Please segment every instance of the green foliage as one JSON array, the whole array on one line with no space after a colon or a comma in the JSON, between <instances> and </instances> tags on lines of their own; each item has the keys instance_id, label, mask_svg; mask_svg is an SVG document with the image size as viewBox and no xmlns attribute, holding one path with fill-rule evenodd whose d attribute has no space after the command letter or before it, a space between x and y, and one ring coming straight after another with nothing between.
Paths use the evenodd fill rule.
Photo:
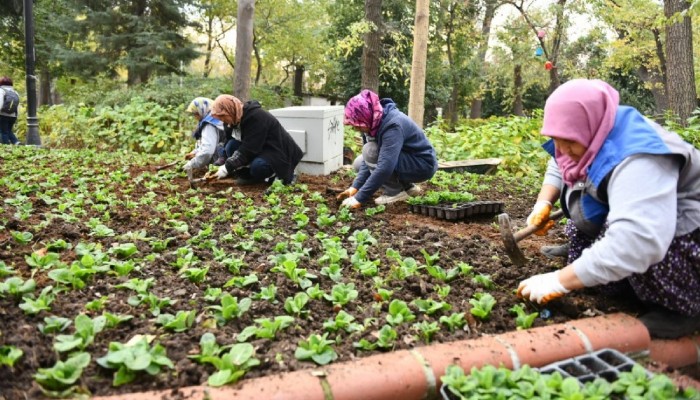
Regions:
<instances>
[{"instance_id":1,"label":"green foliage","mask_svg":"<svg viewBox=\"0 0 700 400\"><path fill-rule=\"evenodd\" d=\"M494 305L496 304L496 300L491 294L479 292L480 293L475 293L469 302L472 306L470 312L475 316L480 319L484 320L488 318Z\"/></svg>"},{"instance_id":2,"label":"green foliage","mask_svg":"<svg viewBox=\"0 0 700 400\"><path fill-rule=\"evenodd\" d=\"M43 393L50 397L67 397L73 394L75 384L81 376L84 368L89 364L91 357L89 353L79 352L71 355L65 362L58 360L54 366L50 368L39 368L37 372L34 376L35 381L39 384Z\"/></svg>"},{"instance_id":3,"label":"green foliage","mask_svg":"<svg viewBox=\"0 0 700 400\"><path fill-rule=\"evenodd\" d=\"M117 342L110 342L108 352L104 357L97 359L97 363L103 367L109 369L116 369L113 379L113 386L119 386L133 381L139 372L144 371L150 375L157 375L163 367L175 368L174 364L167 356L165 348L159 344L153 346L149 346L149 338L138 335L125 344Z\"/></svg>"},{"instance_id":4,"label":"green foliage","mask_svg":"<svg viewBox=\"0 0 700 400\"><path fill-rule=\"evenodd\" d=\"M337 354L330 345L334 342L327 339L328 333L324 333L323 335L313 334L305 341L300 341L295 351L295 357L299 360L311 360L320 365L325 365L337 359Z\"/></svg>"},{"instance_id":5,"label":"green foliage","mask_svg":"<svg viewBox=\"0 0 700 400\"><path fill-rule=\"evenodd\" d=\"M518 329L527 329L531 327L535 319L540 313L536 312L528 314L525 310L525 304L515 304L509 311L512 313L516 314L516 325Z\"/></svg>"},{"instance_id":6,"label":"green foliage","mask_svg":"<svg viewBox=\"0 0 700 400\"><path fill-rule=\"evenodd\" d=\"M15 363L19 360L23 354L22 350L14 346L6 345L2 345L4 346L0 346L0 366L5 365L11 367L13 367Z\"/></svg>"},{"instance_id":7,"label":"green foliage","mask_svg":"<svg viewBox=\"0 0 700 400\"><path fill-rule=\"evenodd\" d=\"M472 159L501 158L502 161L498 168L500 173L508 173L516 177L531 176L541 176L545 169L549 156L540 146L546 139L539 134L542 123L542 115L540 110L532 118L516 117L494 117L484 120L466 123L456 127L455 132L447 132L436 126L430 126L425 130L428 137L435 148L439 159L446 161Z\"/></svg>"},{"instance_id":8,"label":"green foliage","mask_svg":"<svg viewBox=\"0 0 700 400\"><path fill-rule=\"evenodd\" d=\"M251 298L244 298L239 301L238 298L226 293L221 298L221 305L217 306L210 306L209 308L215 311L215 316L221 323L225 323L235 318L240 318L244 313L248 311L252 303Z\"/></svg>"},{"instance_id":9,"label":"green foliage","mask_svg":"<svg viewBox=\"0 0 700 400\"><path fill-rule=\"evenodd\" d=\"M182 332L187 330L193 325L196 313L195 310L188 311L184 311L180 310L174 315L166 313L158 315L156 323L163 326L166 330L170 330L176 332Z\"/></svg>"},{"instance_id":10,"label":"green foliage","mask_svg":"<svg viewBox=\"0 0 700 400\"><path fill-rule=\"evenodd\" d=\"M210 376L208 380L208 384L215 387L237 382L245 373L253 367L259 365L260 361L254 357L255 353L255 349L251 344L245 343L239 343L234 345L230 348L229 352L223 355L219 358L212 358L210 362L215 365L218 371Z\"/></svg>"}]
</instances>

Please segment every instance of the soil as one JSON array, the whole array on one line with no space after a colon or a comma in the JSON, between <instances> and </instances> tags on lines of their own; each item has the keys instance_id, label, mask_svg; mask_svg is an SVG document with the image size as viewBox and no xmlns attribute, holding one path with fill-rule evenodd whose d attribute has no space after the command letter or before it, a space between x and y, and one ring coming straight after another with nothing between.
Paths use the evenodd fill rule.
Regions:
<instances>
[{"instance_id":1,"label":"soil","mask_svg":"<svg viewBox=\"0 0 700 400\"><path fill-rule=\"evenodd\" d=\"M309 200L310 193L319 192L333 216L337 213L334 188L344 189L352 179L342 171L326 177L300 175L299 186L290 194L279 194L282 204L271 206L264 197L265 185L241 186L217 182L190 191L185 174L172 170L156 171L156 165L128 166L128 160L92 161L76 157L70 170L55 160L31 157L32 172L24 172L16 152L0 160L1 176L21 180L31 188L24 193L33 207L30 217L21 218L9 202L0 205L0 259L25 280L33 276L37 284L36 294L53 283L46 270L29 268L24 258L61 238L73 246L60 254L60 260L69 265L79 259L75 252L78 243L97 243L104 253L119 243L135 243L139 251L133 258L137 267L123 278L113 273L96 273L83 289L68 289L58 294L49 311L27 316L18 306L21 300L0 294L0 344L18 347L25 353L13 367L0 366L0 400L43 397L33 376L39 368L49 368L66 356L53 351L54 334L44 335L36 328L50 315L73 319L82 312L94 318L104 312L135 316L131 320L97 334L86 350L93 358L79 380L80 391L98 396L205 384L215 369L211 364L198 364L187 356L199 353L199 340L204 333L213 332L220 345L236 343L236 335L257 319L285 315L284 301L301 290L281 273L271 272L277 243L291 243L296 232L306 233L305 252L298 265L318 277L313 281L328 294L335 283L321 273L319 259L325 253L316 234L340 235L350 257L356 250L348 238L354 231L367 229L378 242L369 246L368 258L381 261L379 268L383 288L393 291L392 298L411 302L417 298L438 300L436 288L448 286L423 271L404 280L391 277L390 270L397 264L385 255L389 247L425 265L422 250L439 256L437 263L447 270L464 261L473 266L474 273L490 275L495 287L487 289L463 275L448 283L452 290L444 298L453 310L427 316L411 306L417 320L395 326L398 336L393 349L407 349L425 344L412 326L416 322L433 322L453 312L464 312L469 325L451 333L443 324L430 342L447 342L506 332L517 328L510 307L523 302L513 294L521 279L564 266L564 260L550 260L537 252L541 245L565 242L561 224L554 227L546 237L530 236L518 244L529 260L525 266L515 267L505 252L499 229L493 215L452 222L409 213L406 203L388 205L385 212L369 217L365 208L354 212L353 221L324 227L316 223L320 203ZM324 332L323 322L334 317L340 309L324 299L311 300L305 315L271 339L249 339L261 364L248 372L243 379L314 367L314 362L295 360L294 353L299 341ZM347 259L342 262L344 282L354 282L359 297L342 308L368 327L364 332L330 334L339 362L378 353L356 349L352 344L364 338L372 342L385 321L389 304L378 296L374 279L358 273ZM176 367L155 375L140 375L131 383L116 387L111 385L114 371L99 366L95 360L105 355L111 342L127 343L134 335L154 335ZM217 240L215 247L244 261L239 276L256 273L260 281L248 286L223 288L237 298L250 297L272 283L278 288L274 302L254 300L250 311L225 324L216 324L208 307L216 304L203 299L207 287L222 287L235 275L214 258L212 249L193 239L203 236ZM534 327L619 311L637 315L643 308L628 298L611 298L583 289L547 305L549 318L536 318ZM155 278L151 292L160 298L169 297L174 304L164 307L162 313L196 310L196 322L184 332L169 332L157 323L146 305L131 306L128 300L135 292L115 287L133 278ZM514 226L523 227L538 188L520 187L511 181L490 177L486 187L473 192L481 201L502 201ZM204 282L195 284L182 276L174 265L179 248L190 247L199 261L198 266L210 266ZM469 299L477 292L490 292L498 303L485 321L471 316ZM291 204L292 196L304 196L309 224L301 229L292 217L300 210ZM173 238L164 251L155 253L148 241L122 235L143 231L148 238ZM74 222L57 217L59 202L84 197L82 212L77 205L63 211L79 217ZM116 234L99 238L91 227L91 218L98 218ZM0 180L0 195L4 200L16 198L18 188ZM11 231L34 233L32 241L21 245L11 237ZM101 311L86 311L86 304L105 295L108 299ZM237 226L243 227L245 237L226 242L223 236L236 231ZM190 226L186 234L174 229L172 220L184 221ZM252 233L259 228L272 238L253 241ZM287 209L280 219L271 223L274 209ZM58 204L45 200L50 187ZM120 200L112 205L97 193ZM528 313L545 309L526 304ZM257 216L245 199L260 207ZM108 218L96 205L107 205ZM351 229L344 235L340 233L345 224ZM430 183L423 185L423 189L437 189ZM62 334L73 334L73 325ZM241 244L255 245L243 251ZM244 194L243 199L234 196L239 191ZM58 177L48 184L47 176ZM201 234L210 226L211 234ZM469 179L482 179L470 174ZM66 197L67 192L79 195Z\"/></svg>"}]
</instances>

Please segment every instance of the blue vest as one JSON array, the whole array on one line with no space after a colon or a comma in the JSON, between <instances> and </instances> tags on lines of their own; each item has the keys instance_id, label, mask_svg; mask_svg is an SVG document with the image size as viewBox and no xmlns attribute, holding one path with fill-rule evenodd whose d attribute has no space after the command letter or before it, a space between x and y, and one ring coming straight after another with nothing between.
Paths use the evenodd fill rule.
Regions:
<instances>
[{"instance_id":1,"label":"blue vest","mask_svg":"<svg viewBox=\"0 0 700 400\"><path fill-rule=\"evenodd\" d=\"M199 122L197 128L193 131L192 135L195 140L200 140L202 135L202 131L206 125L211 125L217 130L218 138L218 143L226 143L227 139L226 135L224 131L224 126L223 122L214 117L209 113L203 118Z\"/></svg>"},{"instance_id":2,"label":"blue vest","mask_svg":"<svg viewBox=\"0 0 700 400\"><path fill-rule=\"evenodd\" d=\"M615 167L628 157L638 154L671 154L672 152L657 132L636 109L628 106L619 106L613 127L598 153L589 167L585 182L576 182L573 188L564 185L560 201L568 218L572 220L578 229L592 238L597 237L605 222L609 211L607 192L608 179ZM554 157L554 144L552 139L542 146Z\"/></svg>"}]
</instances>

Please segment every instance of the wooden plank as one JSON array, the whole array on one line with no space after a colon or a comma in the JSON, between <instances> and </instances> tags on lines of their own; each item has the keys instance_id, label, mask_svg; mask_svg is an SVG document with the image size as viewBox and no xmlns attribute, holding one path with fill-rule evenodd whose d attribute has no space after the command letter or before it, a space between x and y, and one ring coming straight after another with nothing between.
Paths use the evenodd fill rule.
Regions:
<instances>
[{"instance_id":1,"label":"wooden plank","mask_svg":"<svg viewBox=\"0 0 700 400\"><path fill-rule=\"evenodd\" d=\"M462 160L438 162L438 169L448 172L460 172L464 171L472 173L483 174L488 174L494 172L502 160L499 158L490 158L486 159L482 159Z\"/></svg>"}]
</instances>

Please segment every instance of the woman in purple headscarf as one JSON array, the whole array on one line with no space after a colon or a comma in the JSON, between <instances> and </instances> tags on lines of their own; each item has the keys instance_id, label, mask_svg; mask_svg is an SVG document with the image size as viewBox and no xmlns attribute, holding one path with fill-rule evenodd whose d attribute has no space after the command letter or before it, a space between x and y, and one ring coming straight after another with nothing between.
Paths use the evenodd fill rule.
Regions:
<instances>
[{"instance_id":1,"label":"woman in purple headscarf","mask_svg":"<svg viewBox=\"0 0 700 400\"><path fill-rule=\"evenodd\" d=\"M651 306L650 312L640 317L653 336L670 338L683 336L700 329L700 151L674 133L667 131L631 107L620 105L618 92L604 81L577 79L561 85L548 99L545 106L542 134L553 139L543 146L553 156L535 206L528 220L531 225L544 226L539 233L544 234L554 222L548 218L552 203L559 199L565 214L569 219L566 230L569 237L568 265L560 270L534 276L519 283L518 294L522 297L541 303L560 297L572 290L622 281L631 288L639 299Z\"/></svg>"},{"instance_id":2,"label":"woman in purple headscarf","mask_svg":"<svg viewBox=\"0 0 700 400\"><path fill-rule=\"evenodd\" d=\"M349 125L361 132L364 145L361 155L354 162L358 174L351 187L339 195L338 199L344 199L343 206L358 208L363 203L369 200L379 188L383 188L383 195L375 199L375 204L390 204L420 193L420 188L414 184L428 180L437 172L437 160L435 151L422 129L406 115L398 110L393 100L386 98L380 100L377 94L369 90L364 90L349 100L345 108L345 125Z\"/></svg>"}]
</instances>

